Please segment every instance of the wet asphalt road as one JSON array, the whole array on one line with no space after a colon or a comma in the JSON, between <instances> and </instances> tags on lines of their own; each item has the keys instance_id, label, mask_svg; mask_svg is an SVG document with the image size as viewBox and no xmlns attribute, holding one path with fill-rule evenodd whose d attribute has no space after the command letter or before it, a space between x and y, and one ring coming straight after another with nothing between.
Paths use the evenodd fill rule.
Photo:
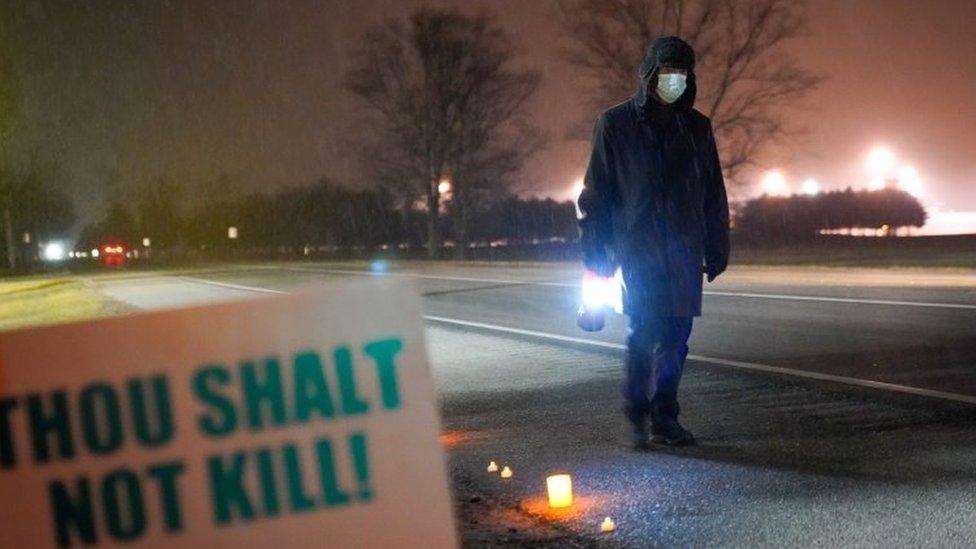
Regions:
<instances>
[{"instance_id":1,"label":"wet asphalt road","mask_svg":"<svg viewBox=\"0 0 976 549\"><path fill-rule=\"evenodd\" d=\"M620 318L597 335L584 335L574 327L578 273L574 268L409 265L392 279L414 279L426 295L428 330L433 365L439 387L464 538L469 545L614 546L972 546L976 537L976 406L966 403L976 392L976 276L967 272L875 271L795 269L734 269L705 296L705 315L697 324L682 390L683 419L703 442L697 448L639 453L629 451L619 415L620 350L624 329ZM194 274L190 277L160 276L95 280L102 293L138 308L148 309L247 296L261 289L286 291L352 276L358 265L304 264ZM571 516L546 516L540 501L546 473L570 470L581 498ZM510 464L517 476L506 482L483 470L489 459ZM620 529L609 537L596 532L603 515L613 516ZM775 374L758 372L749 365L785 369ZM918 389L933 393L925 398L905 393ZM892 384L864 388L862 381ZM809 380L810 372L828 379Z\"/></svg>"}]
</instances>

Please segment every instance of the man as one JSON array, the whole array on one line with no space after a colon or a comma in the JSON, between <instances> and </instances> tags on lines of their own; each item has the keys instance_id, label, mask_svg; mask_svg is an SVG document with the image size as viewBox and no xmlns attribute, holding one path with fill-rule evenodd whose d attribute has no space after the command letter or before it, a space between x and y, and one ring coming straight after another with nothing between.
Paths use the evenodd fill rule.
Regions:
<instances>
[{"instance_id":1,"label":"man","mask_svg":"<svg viewBox=\"0 0 976 549\"><path fill-rule=\"evenodd\" d=\"M611 276L619 265L626 289L625 311L631 319L626 363L625 414L632 427L635 447L648 447L647 423L649 418L651 441L673 445L694 444L694 436L678 422L679 407L677 394L694 317L701 314L703 269L710 283L726 269L729 253L729 215L725 188L710 120L692 107L696 93L693 49L678 37L662 37L652 42L640 69L640 86L634 97L604 112L596 121L592 152L579 201L581 238L586 268L599 276Z\"/></svg>"}]
</instances>

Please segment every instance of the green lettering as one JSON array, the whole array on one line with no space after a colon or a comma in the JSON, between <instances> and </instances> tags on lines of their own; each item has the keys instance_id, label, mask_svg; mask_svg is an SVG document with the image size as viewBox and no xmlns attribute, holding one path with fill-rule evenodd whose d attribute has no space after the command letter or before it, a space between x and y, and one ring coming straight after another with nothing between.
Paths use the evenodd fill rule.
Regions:
<instances>
[{"instance_id":1,"label":"green lettering","mask_svg":"<svg viewBox=\"0 0 976 549\"><path fill-rule=\"evenodd\" d=\"M151 466L148 470L148 475L158 482L160 493L160 501L163 512L165 528L167 532L179 532L182 528L182 520L179 503L179 492L177 482L177 476L183 473L185 469L184 463L179 462Z\"/></svg>"},{"instance_id":2,"label":"green lettering","mask_svg":"<svg viewBox=\"0 0 976 549\"><path fill-rule=\"evenodd\" d=\"M368 343L364 348L364 353L373 359L376 363L381 394L383 404L386 409L397 409L400 405L400 397L397 380L396 364L394 358L403 348L403 342L399 339L387 339Z\"/></svg>"},{"instance_id":3,"label":"green lettering","mask_svg":"<svg viewBox=\"0 0 976 549\"><path fill-rule=\"evenodd\" d=\"M51 435L55 435L58 451L61 458L72 458L75 452L70 430L67 406L67 394L62 390L51 393L51 402L54 409L50 415L46 415L44 409L44 403L40 394L36 393L27 396L28 412L34 461L40 463L45 463L51 460L51 449L49 445L49 439Z\"/></svg>"},{"instance_id":4,"label":"green lettering","mask_svg":"<svg viewBox=\"0 0 976 549\"><path fill-rule=\"evenodd\" d=\"M348 504L350 499L349 495L340 488L338 484L336 472L335 461L331 441L326 438L318 440L315 444L316 457L318 464L320 482L324 499L324 503L328 506L336 506Z\"/></svg>"},{"instance_id":5,"label":"green lettering","mask_svg":"<svg viewBox=\"0 0 976 549\"><path fill-rule=\"evenodd\" d=\"M314 508L315 504L314 500L305 493L300 461L297 449L294 445L288 444L283 449L285 464L286 475L288 484L289 500L292 511L299 512L306 511Z\"/></svg>"},{"instance_id":6,"label":"green lettering","mask_svg":"<svg viewBox=\"0 0 976 549\"><path fill-rule=\"evenodd\" d=\"M217 437L224 436L234 431L237 425L237 416L232 401L222 394L218 392L214 385L219 387L226 386L230 381L230 375L226 369L218 365L211 365L198 370L194 376L192 383L194 393L200 401L210 407L210 413L198 416L198 424L201 431L208 435Z\"/></svg>"},{"instance_id":7,"label":"green lettering","mask_svg":"<svg viewBox=\"0 0 976 549\"><path fill-rule=\"evenodd\" d=\"M359 415L368 412L368 405L358 397L356 390L356 381L353 369L352 355L348 347L343 346L335 349L334 354L343 413L347 415Z\"/></svg>"},{"instance_id":8,"label":"green lettering","mask_svg":"<svg viewBox=\"0 0 976 549\"><path fill-rule=\"evenodd\" d=\"M373 491L371 485L366 440L365 434L361 433L354 433L349 436L349 441L350 451L354 467L355 475L359 488L359 496L361 501L370 501L373 497Z\"/></svg>"},{"instance_id":9,"label":"green lettering","mask_svg":"<svg viewBox=\"0 0 976 549\"><path fill-rule=\"evenodd\" d=\"M79 405L81 413L83 438L87 447L93 454L100 455L112 453L120 448L123 437L120 406L118 397L112 386L104 383L94 383L84 388L81 392L79 398Z\"/></svg>"},{"instance_id":10,"label":"green lettering","mask_svg":"<svg viewBox=\"0 0 976 549\"><path fill-rule=\"evenodd\" d=\"M334 406L330 395L319 355L311 350L294 355L294 386L295 420L301 422L306 422L311 416L314 411L323 418L332 418L335 413Z\"/></svg>"},{"instance_id":11,"label":"green lettering","mask_svg":"<svg viewBox=\"0 0 976 549\"><path fill-rule=\"evenodd\" d=\"M219 455L212 456L207 460L215 522L219 525L227 524L231 521L234 509L236 509L240 519L246 521L253 519L255 515L253 507L248 499L244 486L244 472L245 456L243 452L239 452L231 456L232 463L226 465Z\"/></svg>"},{"instance_id":12,"label":"green lettering","mask_svg":"<svg viewBox=\"0 0 976 549\"><path fill-rule=\"evenodd\" d=\"M79 477L76 482L76 494L74 498L62 481L55 480L48 483L48 495L54 520L58 546L63 547L68 547L72 545L73 533L77 533L78 538L83 544L94 545L97 541L92 503L91 486L88 478Z\"/></svg>"},{"instance_id":13,"label":"green lettering","mask_svg":"<svg viewBox=\"0 0 976 549\"><path fill-rule=\"evenodd\" d=\"M247 407L247 412L250 429L256 430L265 426L264 415L261 410L266 407L270 412L271 418L270 423L279 426L286 423L286 415L284 397L278 361L274 358L269 358L264 361L264 380L259 380L254 363L246 362L241 365L241 371L243 394Z\"/></svg>"},{"instance_id":14,"label":"green lettering","mask_svg":"<svg viewBox=\"0 0 976 549\"><path fill-rule=\"evenodd\" d=\"M259 471L259 475L264 511L266 516L278 516L280 509L276 477L273 456L270 449L266 448L258 449L257 455Z\"/></svg>"},{"instance_id":15,"label":"green lettering","mask_svg":"<svg viewBox=\"0 0 976 549\"><path fill-rule=\"evenodd\" d=\"M13 468L16 464L16 456L13 437L10 422L10 415L17 404L17 400L10 398L0 399L0 469L8 469Z\"/></svg>"},{"instance_id":16,"label":"green lettering","mask_svg":"<svg viewBox=\"0 0 976 549\"><path fill-rule=\"evenodd\" d=\"M145 511L139 478L129 470L119 469L107 475L102 483L102 492L104 503L106 526L110 535L119 540L133 540L142 535L146 528Z\"/></svg>"}]
</instances>

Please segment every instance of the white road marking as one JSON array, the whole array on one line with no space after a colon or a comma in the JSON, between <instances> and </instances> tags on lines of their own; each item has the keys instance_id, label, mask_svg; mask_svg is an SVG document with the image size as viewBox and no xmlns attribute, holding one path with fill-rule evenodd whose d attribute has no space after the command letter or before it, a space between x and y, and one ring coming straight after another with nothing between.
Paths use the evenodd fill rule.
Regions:
<instances>
[{"instance_id":1,"label":"white road marking","mask_svg":"<svg viewBox=\"0 0 976 549\"><path fill-rule=\"evenodd\" d=\"M570 283L543 281L531 281L512 279L483 278L437 275L428 275L419 273L403 272L379 272L303 267L283 267L271 266L266 268L302 272L310 272L328 274L382 277L393 276L437 280L501 284L570 287L579 287L577 285Z\"/></svg>"},{"instance_id":2,"label":"white road marking","mask_svg":"<svg viewBox=\"0 0 976 549\"><path fill-rule=\"evenodd\" d=\"M697 361L740 369L791 376L897 393L914 395L972 405L976 405L976 396L927 389L897 384L774 366L750 362L726 359L693 354L689 354L688 358ZM579 344L596 348L618 350L627 350L623 343L615 343L539 331L529 330L430 315L424 315L425 320L451 325L567 343ZM285 291L215 281L193 277L183 276L183 280L233 289L286 295Z\"/></svg>"},{"instance_id":3,"label":"white road marking","mask_svg":"<svg viewBox=\"0 0 976 549\"><path fill-rule=\"evenodd\" d=\"M799 295L758 293L705 290L703 295L759 299L803 301L891 306L900 306L976 310L976 304L892 300ZM317 272L325 274L364 276L394 276L436 280L472 282L481 283L580 288L579 284L575 283L488 278L464 277L425 274L406 272L379 272L303 267L266 267L271 269L288 270L300 272Z\"/></svg>"},{"instance_id":4,"label":"white road marking","mask_svg":"<svg viewBox=\"0 0 976 549\"><path fill-rule=\"evenodd\" d=\"M741 369L771 373L831 382L898 393L915 395L968 404L976 405L976 396L967 395L889 383L823 373L779 367L762 364L693 354L689 354L688 359ZM424 316L426 320L452 325L555 341L572 343L605 349L626 350L626 345L544 332L514 328L436 316Z\"/></svg>"},{"instance_id":5,"label":"white road marking","mask_svg":"<svg viewBox=\"0 0 976 549\"><path fill-rule=\"evenodd\" d=\"M827 297L823 296L807 296L780 294L748 293L739 292L705 291L705 295L711 295L737 297L784 300L812 301L877 305L904 306L959 309L976 310L976 304L968 304L937 302L925 302L852 298Z\"/></svg>"},{"instance_id":6,"label":"white road marking","mask_svg":"<svg viewBox=\"0 0 976 549\"><path fill-rule=\"evenodd\" d=\"M273 294L288 294L285 291L259 287L236 284L216 281L188 276L181 276L180 278L187 281L197 283L204 284L231 289L255 292Z\"/></svg>"}]
</instances>

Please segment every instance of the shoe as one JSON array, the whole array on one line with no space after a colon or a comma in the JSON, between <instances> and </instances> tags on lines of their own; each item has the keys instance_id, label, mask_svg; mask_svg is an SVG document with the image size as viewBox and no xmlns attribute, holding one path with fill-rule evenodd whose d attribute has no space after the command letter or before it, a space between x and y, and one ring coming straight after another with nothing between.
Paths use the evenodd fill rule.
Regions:
<instances>
[{"instance_id":1,"label":"shoe","mask_svg":"<svg viewBox=\"0 0 976 549\"><path fill-rule=\"evenodd\" d=\"M657 424L652 427L652 434L651 441L656 444L663 444L671 446L686 446L695 445L696 441L692 433L683 427L676 421L673 421L662 424Z\"/></svg>"},{"instance_id":2,"label":"shoe","mask_svg":"<svg viewBox=\"0 0 976 549\"><path fill-rule=\"evenodd\" d=\"M632 445L635 450L644 450L649 448L650 444L646 424L646 414L642 412L626 409L625 412L631 431L631 439Z\"/></svg>"}]
</instances>

